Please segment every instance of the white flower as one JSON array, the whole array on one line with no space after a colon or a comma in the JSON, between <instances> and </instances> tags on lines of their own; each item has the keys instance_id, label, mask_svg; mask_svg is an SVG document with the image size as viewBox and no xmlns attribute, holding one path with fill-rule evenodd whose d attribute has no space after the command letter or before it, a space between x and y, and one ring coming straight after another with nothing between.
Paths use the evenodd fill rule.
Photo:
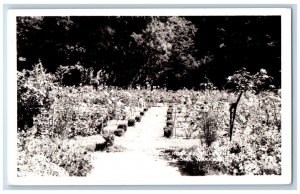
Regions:
<instances>
[{"instance_id":1,"label":"white flower","mask_svg":"<svg viewBox=\"0 0 300 194\"><path fill-rule=\"evenodd\" d=\"M235 176L238 172L239 171L235 168L233 171L233 172Z\"/></svg>"},{"instance_id":2,"label":"white flower","mask_svg":"<svg viewBox=\"0 0 300 194\"><path fill-rule=\"evenodd\" d=\"M260 73L263 74L267 74L267 71L266 70L262 68L261 70L260 68Z\"/></svg>"},{"instance_id":3,"label":"white flower","mask_svg":"<svg viewBox=\"0 0 300 194\"><path fill-rule=\"evenodd\" d=\"M241 115L240 118L240 120L244 123L247 121L245 117Z\"/></svg>"}]
</instances>

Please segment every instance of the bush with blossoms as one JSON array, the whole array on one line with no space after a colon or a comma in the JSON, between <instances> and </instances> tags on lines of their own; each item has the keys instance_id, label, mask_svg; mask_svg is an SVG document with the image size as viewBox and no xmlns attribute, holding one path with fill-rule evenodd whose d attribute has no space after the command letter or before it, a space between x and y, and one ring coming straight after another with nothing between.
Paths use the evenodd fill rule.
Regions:
<instances>
[{"instance_id":1,"label":"bush with blossoms","mask_svg":"<svg viewBox=\"0 0 300 194\"><path fill-rule=\"evenodd\" d=\"M252 129L249 125L246 128L242 127L236 128L236 134L234 137L232 142L230 142L228 137L219 131L217 132L216 137L213 142L209 145L202 139L200 144L198 146L194 146L194 149L190 148L173 148L170 150L173 158L183 163L185 167L190 165L191 169L187 168L188 173L192 173L199 172L193 175L213 175L217 174L222 175L281 175L281 133L275 128L271 127L267 127L261 124L257 124ZM259 125L260 128L255 128ZM192 168L193 172L190 172Z\"/></svg>"},{"instance_id":2,"label":"bush with blossoms","mask_svg":"<svg viewBox=\"0 0 300 194\"><path fill-rule=\"evenodd\" d=\"M281 175L281 96L280 92L269 90L262 90L271 79L263 68L259 73L251 75L245 71L241 71L233 75L230 79L231 83L236 84L235 89L243 90L243 95L239 103L234 127L232 141L229 140L229 108L231 103L235 102L237 96L233 92L205 90L207 91L190 91L178 92L171 94L176 101L172 104L178 112L175 123L175 129L177 134L176 138L189 139L194 138L200 140L199 145L191 148L173 148L168 151L184 168L190 175L213 175L217 174L238 175ZM189 95L191 100L191 105L184 103L183 95Z\"/></svg>"},{"instance_id":3,"label":"bush with blossoms","mask_svg":"<svg viewBox=\"0 0 300 194\"><path fill-rule=\"evenodd\" d=\"M124 121L117 135L122 136L126 131L129 120L133 121L142 115L149 106L155 106L160 103L172 107L170 112L171 122L167 120L169 137L181 140L199 139L198 144L189 148L185 146L170 150L172 157L177 160L193 175L213 175L217 174L238 175L281 175L281 91L269 90L272 79L264 68L255 74L251 74L244 69L235 72L232 76L228 77L228 89L232 89L233 92L222 90L208 89L197 91L184 89L176 91L170 91L156 87L151 90L139 87L135 88L121 89L116 87L100 86L96 88L91 85L65 86L60 83L60 79L45 70L41 64L37 64L33 70L25 70L18 73L18 176L29 176L33 175L48 176L87 176L92 169L91 160L91 155L94 150L88 148L75 139L79 137L101 136L105 139L104 129L108 124L109 120ZM229 110L230 106L236 99L235 91L243 91L237 110L233 131L232 141L229 140ZM113 142L97 143L98 146L109 144L111 147ZM110 137L115 136L109 133Z\"/></svg>"},{"instance_id":4,"label":"bush with blossoms","mask_svg":"<svg viewBox=\"0 0 300 194\"><path fill-rule=\"evenodd\" d=\"M91 161L91 152L95 150L86 149L83 145L70 143L78 137L85 137L104 134L104 128L107 124L109 120L125 120L135 116L136 114L141 115L142 107L139 101L141 99L146 102L150 102L147 90L125 90L112 87L101 86L97 87L90 85L83 85L77 84L71 85L70 80L74 73L81 76L80 79L86 81L98 78L88 74L89 70L77 65L70 67L60 67L56 75L47 72L41 63L34 66L33 70L24 70L18 73L18 136L18 176L36 175L47 176L59 176L63 175L72 176L85 176L92 170Z\"/></svg>"},{"instance_id":5,"label":"bush with blossoms","mask_svg":"<svg viewBox=\"0 0 300 194\"><path fill-rule=\"evenodd\" d=\"M235 71L233 75L229 76L227 79L227 88L228 88L234 91L244 90L248 90L253 91L257 94L261 91L265 89L269 89L274 87L271 83L273 79L272 77L268 75L266 70L264 69L260 69L260 71L255 74L250 74L250 72L248 72L246 68L242 68L236 71Z\"/></svg>"}]
</instances>

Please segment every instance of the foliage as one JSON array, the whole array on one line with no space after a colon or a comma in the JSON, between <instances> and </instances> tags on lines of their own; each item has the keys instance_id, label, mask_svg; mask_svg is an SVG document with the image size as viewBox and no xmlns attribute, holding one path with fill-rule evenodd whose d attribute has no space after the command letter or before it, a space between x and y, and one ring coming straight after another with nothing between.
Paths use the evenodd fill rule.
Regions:
<instances>
[{"instance_id":1,"label":"foliage","mask_svg":"<svg viewBox=\"0 0 300 194\"><path fill-rule=\"evenodd\" d=\"M147 80L152 85L177 89L185 87L198 89L213 86L209 83L219 88L225 87L224 79L243 66L252 74L260 68L267 69L270 76L274 77L273 83L276 88L280 87L281 51L280 16L245 16L241 17L223 16L174 16L170 17L164 16L159 17L143 16L136 17L132 16L65 16L61 17L45 16L25 17L21 16L16 18L17 22L17 56L18 70L33 69L33 65L41 61L50 72L54 73L60 65L65 66L80 64L86 69L92 69L94 76L99 72L100 84L128 87L137 84L145 85ZM210 83L206 81L205 76L210 79ZM74 69L73 74L79 71Z\"/></svg>"},{"instance_id":2,"label":"foliage","mask_svg":"<svg viewBox=\"0 0 300 194\"><path fill-rule=\"evenodd\" d=\"M38 175L43 176L86 176L90 172L92 168L91 163L91 154L89 150L79 144L75 143L69 144L68 142L57 139L51 139L47 137L43 136L35 138L31 135L26 134L22 132L18 134L18 176Z\"/></svg>"},{"instance_id":3,"label":"foliage","mask_svg":"<svg viewBox=\"0 0 300 194\"><path fill-rule=\"evenodd\" d=\"M217 89L215 85L205 76L204 78L204 82L201 82L199 85L199 89L204 90L213 90Z\"/></svg>"},{"instance_id":4,"label":"foliage","mask_svg":"<svg viewBox=\"0 0 300 194\"><path fill-rule=\"evenodd\" d=\"M281 127L279 124L281 119L279 112L281 108L280 101L281 98L280 93L270 92L262 92L255 94L250 91L246 91L240 102L237 112L235 131L232 142L229 141L228 131L229 125L229 106L230 102L235 100L235 94L222 91L207 91L203 92L187 91L179 91L175 94L178 100L175 105L182 108L182 113L176 117L176 133L180 133L181 131L190 130L190 134L186 134L190 139L193 135L200 134L202 144L189 148L179 148L171 151L172 157L176 158L183 167L188 171L192 169L200 175L213 175L217 174L238 175L281 175ZM182 105L181 97L185 95L190 96L193 105ZM203 131L208 124L211 133ZM199 136L194 136L194 138L199 138Z\"/></svg>"},{"instance_id":5,"label":"foliage","mask_svg":"<svg viewBox=\"0 0 300 194\"><path fill-rule=\"evenodd\" d=\"M208 147L216 140L217 125L216 120L212 117L208 117L204 118L203 126L202 131L203 129L203 133L202 137L204 140L204 141Z\"/></svg>"},{"instance_id":6,"label":"foliage","mask_svg":"<svg viewBox=\"0 0 300 194\"><path fill-rule=\"evenodd\" d=\"M159 102L172 104L168 110L172 110L167 114L169 127L164 127L164 136L168 138L172 137L174 129L177 138L198 138L203 143L192 148L173 150L173 157L181 161L199 174L258 175L281 175L281 98L280 91L261 91L253 94L254 87L259 85L266 76L266 71L262 70L254 75L245 72L233 79L238 85L245 85L252 89L245 90L237 111L235 130L232 143L228 141L229 115L229 106L236 98L235 94L226 91L212 90L195 91L185 89L174 92L155 88L152 92L144 89L122 89L114 87L99 86L96 90L93 86L64 87L57 83L57 78L43 69L42 65L38 64L33 70L26 70L18 73L18 122L25 119L25 112L32 120L32 124L18 125L18 154L19 159L18 168L18 176L37 175L43 175L60 176L64 175L75 176L85 176L91 171L90 156L91 150L75 141L76 136L88 136L103 133L103 127L107 124L109 119L124 120L128 121L128 127L136 123L135 116L139 115L142 109L139 104L139 99L143 98L147 106L151 103ZM114 141L114 135L109 133L102 135L106 142L96 145L96 150L120 150L113 147ZM117 127L124 131L125 123Z\"/></svg>"},{"instance_id":7,"label":"foliage","mask_svg":"<svg viewBox=\"0 0 300 194\"><path fill-rule=\"evenodd\" d=\"M149 97L145 90L129 92L124 90L100 86L96 88L90 86L72 87L68 86L62 87L54 75L46 73L41 64L31 71L27 70L22 72L18 72L18 126L19 130L27 130L32 127L32 131L37 135L42 134L62 138L72 138L79 135L84 136L99 134L107 124L107 121L112 119L123 120L133 117L135 112L140 112L137 107L139 106L138 101L141 98L146 99Z\"/></svg>"},{"instance_id":8,"label":"foliage","mask_svg":"<svg viewBox=\"0 0 300 194\"><path fill-rule=\"evenodd\" d=\"M112 146L114 143L114 138L113 134L107 133L109 134L104 134L103 137L105 140L106 145L108 146Z\"/></svg>"},{"instance_id":9,"label":"foliage","mask_svg":"<svg viewBox=\"0 0 300 194\"><path fill-rule=\"evenodd\" d=\"M33 118L41 113L42 108L48 110L53 100L50 96L49 92L56 86L53 82L54 78L52 75L46 73L46 71L43 67L41 63L35 65L34 70L24 70L21 72L18 71L17 76L17 90L18 126L18 130L23 130L27 131L31 127L33 126Z\"/></svg>"},{"instance_id":10,"label":"foliage","mask_svg":"<svg viewBox=\"0 0 300 194\"><path fill-rule=\"evenodd\" d=\"M103 127L106 122L106 117L109 116L109 109L102 105L108 100L104 100L105 95L97 96L96 91L89 87L76 88L74 87L59 87L52 93L53 95L54 102L52 105L50 110L44 114L41 114L36 117L37 122L36 124L37 128L41 133L50 135L51 136L58 136L62 138L73 137L77 135L86 136L96 134L102 131L101 126ZM90 107L87 109L88 105Z\"/></svg>"},{"instance_id":11,"label":"foliage","mask_svg":"<svg viewBox=\"0 0 300 194\"><path fill-rule=\"evenodd\" d=\"M168 126L174 126L174 122L169 120L166 122L167 127Z\"/></svg>"},{"instance_id":12,"label":"foliage","mask_svg":"<svg viewBox=\"0 0 300 194\"><path fill-rule=\"evenodd\" d=\"M127 131L128 124L120 124L116 127L119 129L124 129L122 130Z\"/></svg>"},{"instance_id":13,"label":"foliage","mask_svg":"<svg viewBox=\"0 0 300 194\"><path fill-rule=\"evenodd\" d=\"M128 126L134 126L135 124L135 119L129 119L128 122Z\"/></svg>"},{"instance_id":14,"label":"foliage","mask_svg":"<svg viewBox=\"0 0 300 194\"><path fill-rule=\"evenodd\" d=\"M56 76L59 80L62 85L67 86L91 85L93 85L96 90L98 86L104 83L105 79L107 79L105 74L100 70L96 72L96 75L94 75L94 70L91 68L85 68L81 65L78 64L71 66L59 66L56 71Z\"/></svg>"},{"instance_id":15,"label":"foliage","mask_svg":"<svg viewBox=\"0 0 300 194\"><path fill-rule=\"evenodd\" d=\"M168 127L164 127L163 131L164 129L164 137L168 138L172 137L173 133L173 127L171 126L166 126Z\"/></svg>"},{"instance_id":16,"label":"foliage","mask_svg":"<svg viewBox=\"0 0 300 194\"><path fill-rule=\"evenodd\" d=\"M125 133L124 129L119 128L115 130L114 131L114 135L118 136L119 137L123 136L124 132Z\"/></svg>"},{"instance_id":17,"label":"foliage","mask_svg":"<svg viewBox=\"0 0 300 194\"><path fill-rule=\"evenodd\" d=\"M173 110L172 109L168 109L167 111L168 112L166 113L171 115L173 112Z\"/></svg>"},{"instance_id":18,"label":"foliage","mask_svg":"<svg viewBox=\"0 0 300 194\"><path fill-rule=\"evenodd\" d=\"M157 81L159 85L166 84L167 82L174 81L182 79L189 69L194 69L200 64L193 56L194 37L197 29L191 22L182 17L172 16L174 17L152 17L152 21L146 27L142 34L133 33L131 36L140 47L144 50L147 57L147 61L143 68L149 72L145 75L138 75L146 81L149 82ZM175 74L176 80L170 77ZM149 73L150 68L153 74Z\"/></svg>"},{"instance_id":19,"label":"foliage","mask_svg":"<svg viewBox=\"0 0 300 194\"><path fill-rule=\"evenodd\" d=\"M140 122L141 120L141 116L136 116L135 118L136 122Z\"/></svg>"},{"instance_id":20,"label":"foliage","mask_svg":"<svg viewBox=\"0 0 300 194\"><path fill-rule=\"evenodd\" d=\"M260 69L260 71L255 74L251 75L245 68L242 68L241 70L235 71L233 75L228 77L227 80L228 87L235 90L252 90L256 92L256 93L260 92L263 89L268 89L271 87L270 84L273 79L271 76L267 75L267 71L264 69Z\"/></svg>"}]
</instances>

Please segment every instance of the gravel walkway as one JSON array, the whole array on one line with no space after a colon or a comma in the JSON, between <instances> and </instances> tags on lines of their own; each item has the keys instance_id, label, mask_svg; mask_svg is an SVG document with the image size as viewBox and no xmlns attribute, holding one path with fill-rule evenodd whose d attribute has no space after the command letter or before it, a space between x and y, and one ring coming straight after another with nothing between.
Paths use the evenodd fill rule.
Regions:
<instances>
[{"instance_id":1,"label":"gravel walkway","mask_svg":"<svg viewBox=\"0 0 300 194\"><path fill-rule=\"evenodd\" d=\"M164 106L160 107L153 107L148 110L142 118L141 122L136 124L134 127L129 127L126 133L121 137L116 137L115 142L115 146L119 146L124 148L124 151L120 152L112 152L108 153L104 152L95 152L93 155L94 158L93 163L94 168L89 176L99 179L98 181L111 179L120 182L120 180L125 180L134 178L138 181L143 180L147 181L147 179L151 180L156 177L163 178L172 178L175 176L181 176L181 175L177 168L169 166L167 161L159 157L161 150L169 146L171 140L167 139L163 137L163 128L165 125L167 107Z\"/></svg>"}]
</instances>

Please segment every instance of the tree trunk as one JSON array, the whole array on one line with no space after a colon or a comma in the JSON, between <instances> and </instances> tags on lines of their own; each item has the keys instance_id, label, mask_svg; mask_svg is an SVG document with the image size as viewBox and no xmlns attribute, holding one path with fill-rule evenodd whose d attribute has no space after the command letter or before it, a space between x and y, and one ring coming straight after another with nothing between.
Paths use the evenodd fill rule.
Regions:
<instances>
[{"instance_id":1,"label":"tree trunk","mask_svg":"<svg viewBox=\"0 0 300 194\"><path fill-rule=\"evenodd\" d=\"M243 93L243 91L241 91L236 102L231 104L229 111L230 111L230 130L229 128L230 142L232 139L233 132L234 122L236 115L237 106Z\"/></svg>"}]
</instances>

